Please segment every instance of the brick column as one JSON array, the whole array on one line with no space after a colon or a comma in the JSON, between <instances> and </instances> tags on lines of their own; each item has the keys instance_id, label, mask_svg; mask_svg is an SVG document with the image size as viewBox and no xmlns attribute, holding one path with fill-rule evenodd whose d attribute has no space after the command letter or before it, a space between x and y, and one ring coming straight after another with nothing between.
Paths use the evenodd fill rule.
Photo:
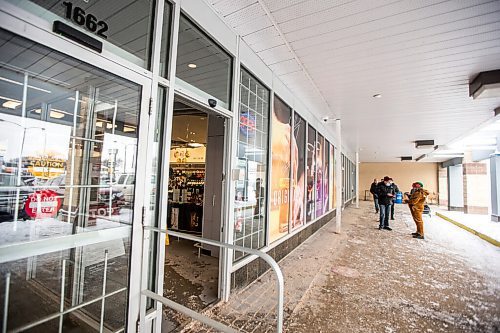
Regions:
<instances>
[{"instance_id":1,"label":"brick column","mask_svg":"<svg viewBox=\"0 0 500 333\"><path fill-rule=\"evenodd\" d=\"M463 166L464 200L464 212L470 214L488 214L488 209L490 197L489 188L489 184L490 180L487 173L487 162L473 162L471 158L470 154L466 154Z\"/></svg>"},{"instance_id":2,"label":"brick column","mask_svg":"<svg viewBox=\"0 0 500 333\"><path fill-rule=\"evenodd\" d=\"M447 210L449 201L448 196L448 171L447 167L444 168L440 166L438 170L438 205L441 206L445 207Z\"/></svg>"}]
</instances>

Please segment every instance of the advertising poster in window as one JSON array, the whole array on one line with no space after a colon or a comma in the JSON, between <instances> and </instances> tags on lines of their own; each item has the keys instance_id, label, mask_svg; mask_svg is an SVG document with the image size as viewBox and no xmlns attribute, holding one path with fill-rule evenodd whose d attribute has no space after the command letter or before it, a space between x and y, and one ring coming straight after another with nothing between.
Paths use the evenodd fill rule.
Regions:
<instances>
[{"instance_id":1,"label":"advertising poster in window","mask_svg":"<svg viewBox=\"0 0 500 333\"><path fill-rule=\"evenodd\" d=\"M330 148L330 144L325 138L324 151L323 149L324 157L324 167L323 188L323 212L325 213L329 211L329 174L330 170L329 168L330 158L329 160L330 154L329 156Z\"/></svg>"},{"instance_id":2,"label":"advertising poster in window","mask_svg":"<svg viewBox=\"0 0 500 333\"><path fill-rule=\"evenodd\" d=\"M280 99L275 97L274 102L274 109L272 115L272 133L271 137L272 151L272 162L270 210L270 218L269 222L270 234L270 242L272 242L288 233L288 227L290 180L290 151L293 137L290 124L291 118L291 109Z\"/></svg>"},{"instance_id":3,"label":"advertising poster in window","mask_svg":"<svg viewBox=\"0 0 500 333\"><path fill-rule=\"evenodd\" d=\"M316 164L315 152L316 136L316 132L312 126L308 126L307 141L307 153L306 176L307 183L306 192L306 222L312 221L315 217L315 186Z\"/></svg>"},{"instance_id":4,"label":"advertising poster in window","mask_svg":"<svg viewBox=\"0 0 500 333\"><path fill-rule=\"evenodd\" d=\"M304 119L300 117L297 113L294 113L293 139L296 145L292 144L292 158L291 162L292 170L292 186L291 190L292 206L292 211L291 224L292 230L301 226L304 225L305 215L304 204L305 206L305 155L306 151L305 148L306 132L307 128Z\"/></svg>"},{"instance_id":5,"label":"advertising poster in window","mask_svg":"<svg viewBox=\"0 0 500 333\"><path fill-rule=\"evenodd\" d=\"M333 145L330 145L330 160L329 167L330 165L329 180L329 193L330 201L329 199L330 204L329 205L330 209L334 209L336 204L335 199L336 199L335 194L336 190L335 185L335 157L334 152L335 154L335 149Z\"/></svg>"},{"instance_id":6,"label":"advertising poster in window","mask_svg":"<svg viewBox=\"0 0 500 333\"><path fill-rule=\"evenodd\" d=\"M316 194L316 217L322 216L323 212L323 204L324 196L323 192L324 160L324 156L323 152L324 148L324 137L318 134L316 144L316 184L315 188Z\"/></svg>"}]
</instances>

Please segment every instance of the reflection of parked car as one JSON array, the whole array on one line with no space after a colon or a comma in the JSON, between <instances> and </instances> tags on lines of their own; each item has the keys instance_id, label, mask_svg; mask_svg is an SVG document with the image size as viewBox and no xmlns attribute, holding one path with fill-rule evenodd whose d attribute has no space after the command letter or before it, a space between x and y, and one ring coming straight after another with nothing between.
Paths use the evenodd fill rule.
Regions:
<instances>
[{"instance_id":1,"label":"reflection of parked car","mask_svg":"<svg viewBox=\"0 0 500 333\"><path fill-rule=\"evenodd\" d=\"M14 217L17 189L17 175L13 173L0 173L0 222L13 221ZM26 184L24 177L21 177L21 186L19 189L19 196L18 215L19 219L26 219L27 217L23 210L25 201L28 196L32 191L30 187Z\"/></svg>"},{"instance_id":2,"label":"reflection of parked car","mask_svg":"<svg viewBox=\"0 0 500 333\"><path fill-rule=\"evenodd\" d=\"M132 204L133 202L134 195L135 181L135 174L122 174L118 179L117 183L113 185L113 191L118 191L123 193L124 199L128 204Z\"/></svg>"}]
</instances>

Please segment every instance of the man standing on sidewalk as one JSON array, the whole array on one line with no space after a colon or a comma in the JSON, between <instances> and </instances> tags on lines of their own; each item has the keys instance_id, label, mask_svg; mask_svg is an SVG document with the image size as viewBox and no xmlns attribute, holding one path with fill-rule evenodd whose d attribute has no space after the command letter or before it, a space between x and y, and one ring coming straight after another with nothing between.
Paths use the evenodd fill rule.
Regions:
<instances>
[{"instance_id":1,"label":"man standing on sidewalk","mask_svg":"<svg viewBox=\"0 0 500 333\"><path fill-rule=\"evenodd\" d=\"M394 196L392 200L391 211L391 220L395 220L394 216L395 210L395 201L396 197ZM394 182L392 178L390 178L390 182L391 186L394 190L395 195L400 191L398 187Z\"/></svg>"},{"instance_id":2,"label":"man standing on sidewalk","mask_svg":"<svg viewBox=\"0 0 500 333\"><path fill-rule=\"evenodd\" d=\"M379 212L379 208L378 197L376 190L377 190L377 183L378 185L377 179L374 179L373 183L371 185L370 192L373 196L373 198L375 206L375 212L377 213Z\"/></svg>"},{"instance_id":3,"label":"man standing on sidewalk","mask_svg":"<svg viewBox=\"0 0 500 333\"><path fill-rule=\"evenodd\" d=\"M377 187L378 201L379 202L380 214L379 229L392 230L389 226L389 217L391 210L392 200L395 195L394 189L391 186L390 179L387 175Z\"/></svg>"},{"instance_id":4,"label":"man standing on sidewalk","mask_svg":"<svg viewBox=\"0 0 500 333\"><path fill-rule=\"evenodd\" d=\"M423 182L415 182L414 185L415 190L408 199L405 199L405 203L408 203L411 213L416 225L417 231L414 233L412 233L413 238L424 239L424 224L422 216L423 211L426 198L429 194L429 192L423 188Z\"/></svg>"}]
</instances>

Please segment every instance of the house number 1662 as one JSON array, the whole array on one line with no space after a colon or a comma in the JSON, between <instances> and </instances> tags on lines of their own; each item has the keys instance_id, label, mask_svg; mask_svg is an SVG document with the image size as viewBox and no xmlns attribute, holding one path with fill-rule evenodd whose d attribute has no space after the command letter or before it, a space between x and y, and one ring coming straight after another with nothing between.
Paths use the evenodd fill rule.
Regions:
<instances>
[{"instance_id":1,"label":"house number 1662","mask_svg":"<svg viewBox=\"0 0 500 333\"><path fill-rule=\"evenodd\" d=\"M108 30L108 26L106 22L102 21L98 21L94 15L85 13L85 10L80 7L74 7L72 3L66 1L62 3L66 8L66 18L81 26L83 26L88 30L96 34L101 37L106 38L105 32Z\"/></svg>"}]
</instances>

